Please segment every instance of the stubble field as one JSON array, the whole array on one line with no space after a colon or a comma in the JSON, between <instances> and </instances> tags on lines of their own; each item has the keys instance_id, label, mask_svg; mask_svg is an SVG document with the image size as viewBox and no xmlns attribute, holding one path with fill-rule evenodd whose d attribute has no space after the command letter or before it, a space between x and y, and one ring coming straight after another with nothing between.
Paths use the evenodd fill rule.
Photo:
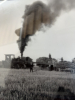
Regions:
<instances>
[{"instance_id":1,"label":"stubble field","mask_svg":"<svg viewBox=\"0 0 75 100\"><path fill-rule=\"evenodd\" d=\"M14 69L10 69L8 73L5 77L4 82L5 86L4 87L0 86L0 100L75 100L75 74L72 74L68 72L59 72L51 71L39 70L39 68L37 67L33 69L35 70L34 71L30 73L30 70L28 69L18 69L20 70ZM6 70L7 72L7 69Z\"/></svg>"}]
</instances>

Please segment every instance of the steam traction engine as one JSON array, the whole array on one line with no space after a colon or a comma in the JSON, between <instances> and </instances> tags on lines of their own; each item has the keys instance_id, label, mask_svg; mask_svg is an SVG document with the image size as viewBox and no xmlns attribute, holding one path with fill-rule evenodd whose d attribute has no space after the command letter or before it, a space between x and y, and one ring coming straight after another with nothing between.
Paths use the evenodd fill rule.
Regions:
<instances>
[{"instance_id":1,"label":"steam traction engine","mask_svg":"<svg viewBox=\"0 0 75 100\"><path fill-rule=\"evenodd\" d=\"M32 59L29 57L21 57L23 58L17 57L19 58L13 58L11 62L11 68L19 69L23 68L22 69L30 68L30 67L32 63Z\"/></svg>"}]
</instances>

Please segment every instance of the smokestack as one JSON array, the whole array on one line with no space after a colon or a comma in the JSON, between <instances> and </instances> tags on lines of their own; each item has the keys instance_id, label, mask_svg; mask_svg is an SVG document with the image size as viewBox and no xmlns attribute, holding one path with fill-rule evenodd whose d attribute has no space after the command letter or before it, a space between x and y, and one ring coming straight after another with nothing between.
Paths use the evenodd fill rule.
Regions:
<instances>
[{"instance_id":1,"label":"smokestack","mask_svg":"<svg viewBox=\"0 0 75 100\"><path fill-rule=\"evenodd\" d=\"M31 5L26 6L26 9L23 17L24 19L23 25L22 27L22 31L21 31L19 35L19 33L20 29L15 31L18 36L20 37L21 41L19 47L21 55L22 56L23 56L23 52L25 48L26 47L29 40L29 36L31 36L35 34L37 30L39 30L42 24L47 25L45 26L49 25L49 26L53 25L53 24L58 16L60 15L61 11L66 10L64 11L70 10L74 8L75 8L75 0L50 0L49 2L48 0L48 5L45 4L39 1L35 2Z\"/></svg>"}]
</instances>

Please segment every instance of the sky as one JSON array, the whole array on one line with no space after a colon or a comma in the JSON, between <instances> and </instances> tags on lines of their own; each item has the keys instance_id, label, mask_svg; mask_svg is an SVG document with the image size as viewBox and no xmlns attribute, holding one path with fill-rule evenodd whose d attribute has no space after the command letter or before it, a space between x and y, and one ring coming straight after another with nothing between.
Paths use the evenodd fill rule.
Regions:
<instances>
[{"instance_id":1,"label":"sky","mask_svg":"<svg viewBox=\"0 0 75 100\"><path fill-rule=\"evenodd\" d=\"M37 31L35 35L31 37L31 41L29 42L27 47L26 48L24 52L24 56L30 56L34 61L39 57L48 57L49 54L51 54L53 58L60 59L62 57L66 60L71 61L75 56L75 11L74 9L68 12L64 11L63 11L52 26L48 28L46 27L44 27L43 31ZM12 0L10 1L0 2L0 60L4 60L4 54L15 54L16 57L20 55L17 43L16 42L18 38L15 33L15 30L21 27L22 27L23 21L22 17L24 13L25 9L25 5L31 4L32 3L38 0ZM45 0L42 1L45 3L47 3L47 1ZM39 0L41 1L43 0Z\"/></svg>"}]
</instances>

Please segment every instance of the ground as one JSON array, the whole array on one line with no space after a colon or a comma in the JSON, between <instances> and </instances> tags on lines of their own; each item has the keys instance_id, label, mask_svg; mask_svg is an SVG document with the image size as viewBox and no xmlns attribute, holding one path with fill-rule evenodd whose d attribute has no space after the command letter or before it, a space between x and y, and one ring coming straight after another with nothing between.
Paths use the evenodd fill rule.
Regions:
<instances>
[{"instance_id":1,"label":"ground","mask_svg":"<svg viewBox=\"0 0 75 100\"><path fill-rule=\"evenodd\" d=\"M31 72L31 74L29 69L0 69L0 78L2 78L0 82L1 82L0 91L0 100L75 100L75 74L73 74L69 72L63 72L49 71L41 70L37 67L35 67L33 72ZM61 99L58 99L59 98Z\"/></svg>"}]
</instances>

